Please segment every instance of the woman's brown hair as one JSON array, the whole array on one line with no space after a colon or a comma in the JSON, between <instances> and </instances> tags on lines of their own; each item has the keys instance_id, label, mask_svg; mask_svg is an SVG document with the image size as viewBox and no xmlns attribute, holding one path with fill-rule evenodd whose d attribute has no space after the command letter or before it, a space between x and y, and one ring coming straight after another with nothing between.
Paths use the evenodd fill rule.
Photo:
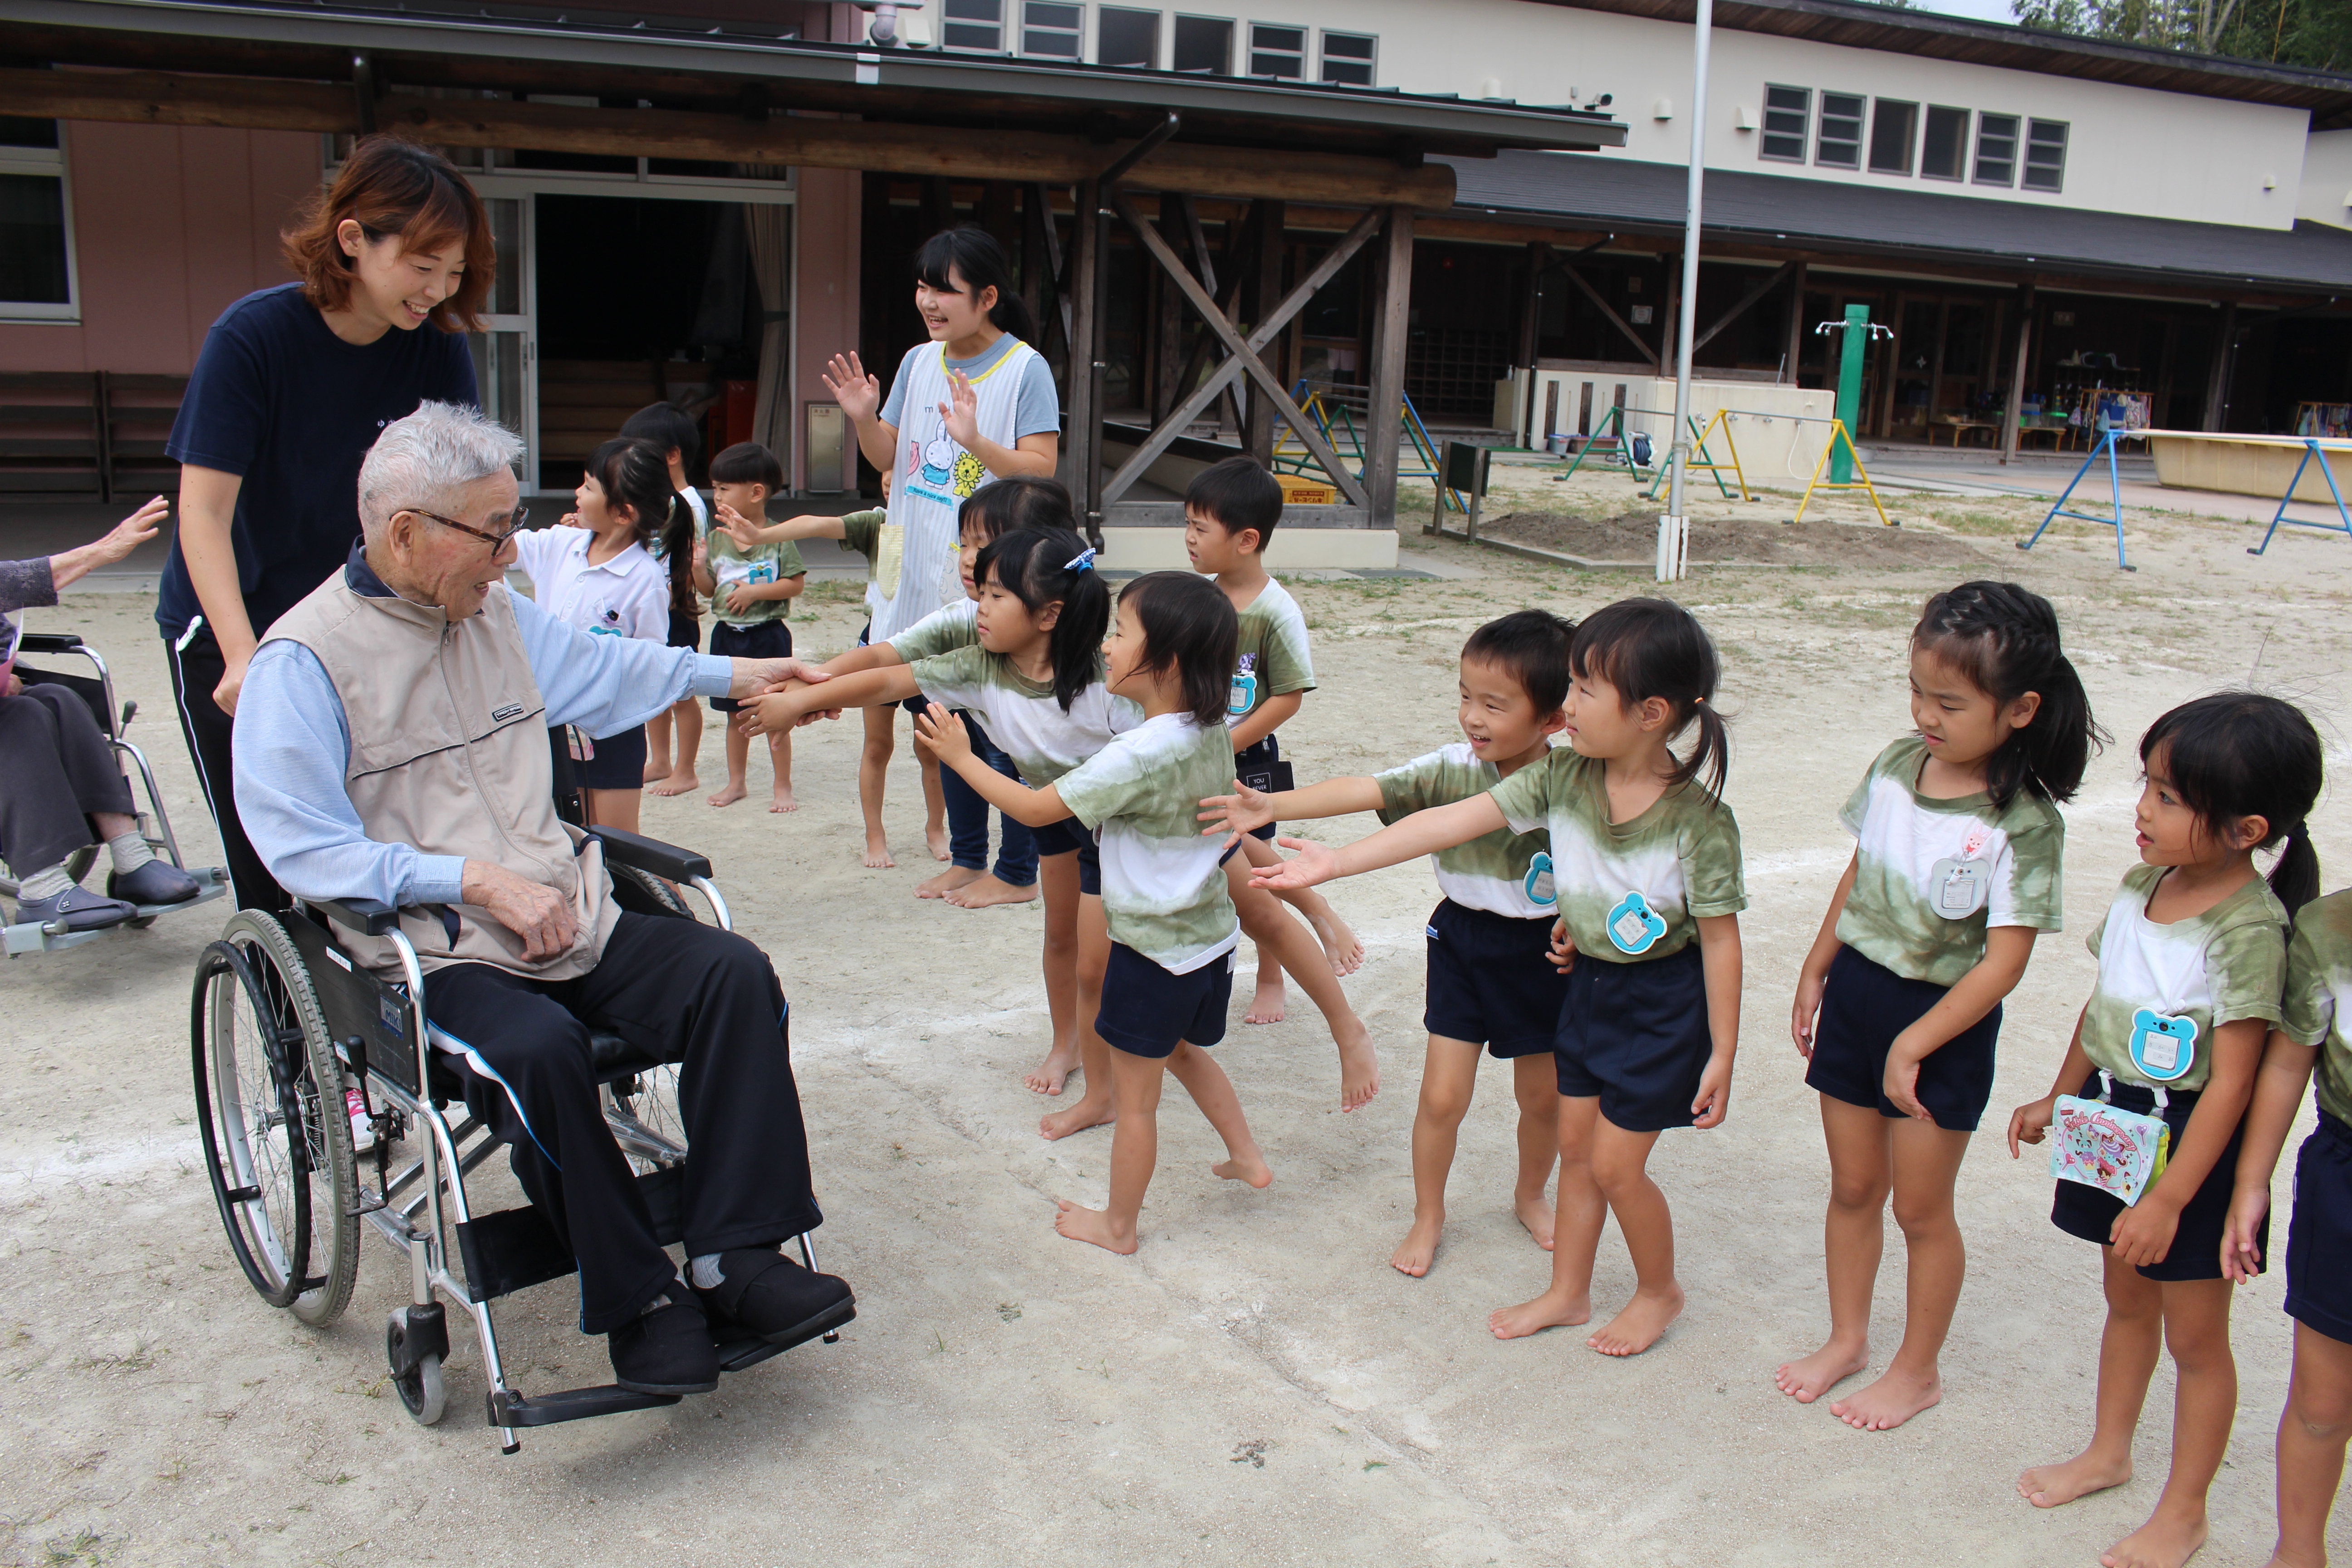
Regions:
<instances>
[{"instance_id":1,"label":"woman's brown hair","mask_svg":"<svg viewBox=\"0 0 2352 1568\"><path fill-rule=\"evenodd\" d=\"M364 136L352 146L331 187L310 197L280 238L283 259L302 280L306 300L322 311L342 309L350 299L353 264L336 237L342 221L357 220L370 242L398 235L406 252L440 250L454 240L464 245L464 270L457 289L430 313L432 322L446 332L481 330L480 313L495 277L497 257L486 214L476 192L453 165L431 149L391 133Z\"/></svg>"}]
</instances>

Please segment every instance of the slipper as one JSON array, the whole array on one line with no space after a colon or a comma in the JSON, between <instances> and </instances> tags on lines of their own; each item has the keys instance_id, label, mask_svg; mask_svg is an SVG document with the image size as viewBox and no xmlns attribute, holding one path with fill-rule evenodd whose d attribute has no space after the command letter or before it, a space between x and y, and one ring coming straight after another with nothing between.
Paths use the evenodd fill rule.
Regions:
<instances>
[{"instance_id":1,"label":"slipper","mask_svg":"<svg viewBox=\"0 0 2352 1568\"><path fill-rule=\"evenodd\" d=\"M46 926L58 922L63 932L73 933L104 929L138 918L137 907L119 900L101 897L76 885L52 900L18 900L16 923L32 923Z\"/></svg>"},{"instance_id":2,"label":"slipper","mask_svg":"<svg viewBox=\"0 0 2352 1568\"><path fill-rule=\"evenodd\" d=\"M714 1320L723 1320L772 1343L790 1346L817 1336L855 1317L855 1299L846 1282L835 1276L813 1272L772 1248L742 1248L719 1254L720 1282L711 1289L696 1290Z\"/></svg>"}]
</instances>

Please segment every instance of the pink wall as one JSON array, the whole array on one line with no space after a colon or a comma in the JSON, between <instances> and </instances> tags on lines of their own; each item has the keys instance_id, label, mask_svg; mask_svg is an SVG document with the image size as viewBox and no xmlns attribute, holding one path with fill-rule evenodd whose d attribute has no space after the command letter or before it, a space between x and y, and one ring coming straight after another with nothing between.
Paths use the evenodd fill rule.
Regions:
<instances>
[{"instance_id":1,"label":"pink wall","mask_svg":"<svg viewBox=\"0 0 2352 1568\"><path fill-rule=\"evenodd\" d=\"M793 372L794 419L792 446L797 455L803 446L806 405L834 401L820 377L832 355L856 349L863 176L856 171L803 168L799 173L796 221L799 226L798 269L795 283L797 354ZM807 479L804 461L797 458L793 485L805 489Z\"/></svg>"},{"instance_id":2,"label":"pink wall","mask_svg":"<svg viewBox=\"0 0 2352 1568\"><path fill-rule=\"evenodd\" d=\"M108 371L184 374L191 369L206 331L223 308L247 292L291 279L277 257L277 235L320 174L319 138L292 132L76 122L68 124L65 134L82 321L77 325L0 324L0 367L21 371Z\"/></svg>"}]
</instances>

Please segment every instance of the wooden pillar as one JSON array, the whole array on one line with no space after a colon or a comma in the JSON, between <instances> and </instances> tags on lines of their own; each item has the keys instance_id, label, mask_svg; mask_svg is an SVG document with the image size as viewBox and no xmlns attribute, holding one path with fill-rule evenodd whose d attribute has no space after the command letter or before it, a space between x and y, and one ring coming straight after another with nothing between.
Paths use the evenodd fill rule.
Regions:
<instances>
[{"instance_id":1,"label":"wooden pillar","mask_svg":"<svg viewBox=\"0 0 2352 1568\"><path fill-rule=\"evenodd\" d=\"M1180 290L1155 268L1146 268L1150 287L1147 295L1148 350L1143 381L1150 424L1156 426L1178 403L1183 394L1177 383L1185 365L1186 303ZM1161 236L1180 257L1189 255L1189 239L1176 196L1165 194L1160 196L1158 224Z\"/></svg>"},{"instance_id":2,"label":"wooden pillar","mask_svg":"<svg viewBox=\"0 0 2352 1568\"><path fill-rule=\"evenodd\" d=\"M1014 201L1014 186L1011 181L992 181L984 184L976 216L981 226L990 233L1009 253L1013 251L1018 240L1018 219Z\"/></svg>"},{"instance_id":3,"label":"wooden pillar","mask_svg":"<svg viewBox=\"0 0 2352 1568\"><path fill-rule=\"evenodd\" d=\"M1083 511L1079 520L1092 543L1101 528L1100 408L1104 229L1098 185L1089 179L1076 185L1071 264L1072 304L1067 384L1066 394L1069 482Z\"/></svg>"},{"instance_id":4,"label":"wooden pillar","mask_svg":"<svg viewBox=\"0 0 2352 1568\"><path fill-rule=\"evenodd\" d=\"M1408 342L1413 242L1413 210L1399 205L1388 208L1384 241L1380 251L1379 290L1373 321L1365 487L1370 495L1373 526L1391 529L1395 524L1400 447L1403 439L1402 405Z\"/></svg>"},{"instance_id":5,"label":"wooden pillar","mask_svg":"<svg viewBox=\"0 0 2352 1568\"><path fill-rule=\"evenodd\" d=\"M1807 278L1807 264L1801 258L1794 268L1787 321L1786 344L1782 372L1786 384L1795 387L1800 382L1799 371L1806 326L1803 319Z\"/></svg>"},{"instance_id":6,"label":"wooden pillar","mask_svg":"<svg viewBox=\"0 0 2352 1568\"><path fill-rule=\"evenodd\" d=\"M2005 465L2012 461L2018 450L2024 390L2030 364L2031 338L2037 308L2034 286L2030 282L2026 285L2019 307L2015 355L2011 367L2001 439L2001 463Z\"/></svg>"},{"instance_id":7,"label":"wooden pillar","mask_svg":"<svg viewBox=\"0 0 2352 1568\"><path fill-rule=\"evenodd\" d=\"M919 205L927 237L954 226L955 220L950 181L943 175L924 178L920 186Z\"/></svg>"},{"instance_id":8,"label":"wooden pillar","mask_svg":"<svg viewBox=\"0 0 2352 1568\"><path fill-rule=\"evenodd\" d=\"M1540 327L1540 283L1550 257L1550 247L1543 242L1530 242L1526 252L1527 279L1519 303L1519 313L1511 364L1527 381L1519 415L1525 428L1524 445L1539 447L1542 439L1536 430L1534 413L1538 378L1536 371Z\"/></svg>"},{"instance_id":9,"label":"wooden pillar","mask_svg":"<svg viewBox=\"0 0 2352 1568\"><path fill-rule=\"evenodd\" d=\"M1265 319L1280 300L1282 290L1286 212L1284 202L1262 199L1252 205L1249 220L1253 225L1255 265L1251 294L1244 303L1253 331L1256 323ZM1249 384L1244 444L1250 454L1271 468L1275 441L1276 417L1272 405L1261 387ZM1267 358L1278 366L1282 362L1282 341L1269 346Z\"/></svg>"},{"instance_id":10,"label":"wooden pillar","mask_svg":"<svg viewBox=\"0 0 2352 1568\"><path fill-rule=\"evenodd\" d=\"M2238 334L2236 301L2224 300L2221 309L2217 340L2209 375L2202 429L2209 432L2220 432L2224 426L2236 339Z\"/></svg>"}]
</instances>

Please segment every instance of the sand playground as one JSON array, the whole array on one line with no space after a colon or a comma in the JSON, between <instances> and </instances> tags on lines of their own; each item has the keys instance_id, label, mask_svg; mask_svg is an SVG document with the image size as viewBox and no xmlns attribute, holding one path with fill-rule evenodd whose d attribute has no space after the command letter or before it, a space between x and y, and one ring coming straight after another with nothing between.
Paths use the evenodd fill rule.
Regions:
<instances>
[{"instance_id":1,"label":"sand playground","mask_svg":"<svg viewBox=\"0 0 2352 1568\"><path fill-rule=\"evenodd\" d=\"M1650 1353L1607 1360L1570 1330L1497 1342L1486 1313L1539 1289L1549 1265L1512 1216L1508 1077L1490 1065L1461 1141L1444 1247L1423 1280L1387 1265L1412 1212L1407 1142L1422 1062L1423 922L1436 896L1426 868L1409 864L1326 889L1370 948L1347 990L1381 1051L1382 1093L1343 1116L1328 1037L1297 991L1284 1023L1234 1027L1218 1049L1276 1173L1264 1193L1209 1178L1215 1137L1171 1092L1140 1253L1127 1259L1055 1236L1052 1198L1102 1201L1108 1130L1045 1143L1023 1075L1044 1048L1036 905L968 911L909 896L930 870L912 765L894 764L887 801L897 868L860 867L854 722L802 730L793 749L800 812L769 816L756 755L748 804L646 799L646 831L709 851L737 914L783 977L822 1202L824 1263L855 1285L860 1313L837 1345L808 1344L673 1407L547 1429L503 1458L482 1426L478 1352L458 1335L444 1424L415 1427L386 1386L381 1325L405 1281L370 1238L350 1313L321 1331L261 1304L226 1251L194 1142L186 1023L191 972L224 907L0 968L1 1563L1071 1563L1787 1564L1848 1562L2087 1564L2147 1516L2169 1452L2170 1364L2158 1368L2132 1483L2045 1513L2016 1496L2019 1469L2074 1453L2088 1436L2101 1310L2095 1250L2053 1229L2042 1155L2012 1164L1992 1127L2046 1087L2095 972L2082 938L2128 864L2139 731L2179 700L2247 679L2307 705L2345 766L2352 541L2294 531L2256 560L2246 521L2135 510L2126 576L2106 531L2063 521L2030 556L2013 549L2048 501L1909 492L1885 531L1843 497L1792 531L1793 495L1695 506L1693 559L1703 563L1673 589L1718 640L1736 747L1728 788L1748 856L1744 1030L1728 1122L1662 1139L1651 1167L1675 1204L1686 1313ZM2067 931L2044 942L2007 1012L1994 1103L1958 1182L1970 1273L1944 1363L1945 1402L1895 1432L1865 1435L1776 1392L1772 1371L1826 1331L1821 1230L1828 1164L1787 1021L1796 969L1850 849L1834 812L1874 753L1906 728L1904 640L1926 594L1987 574L2051 596L2112 746L2067 814ZM1454 739L1454 658L1476 623L1525 604L1576 615L1652 586L1645 572L1572 569L1421 537L1404 536L1406 576L1297 579L1322 685L1282 737L1302 781L1376 771ZM2273 1537L2271 1448L2291 1344L2276 1272L2236 1298L2242 1405L2200 1568L2263 1563ZM79 631L109 655L192 859L217 858L174 719L149 595L81 592L28 625ZM1498 535L1564 549L1647 507L1622 477L1501 466L1487 512ZM501 1340L525 1391L605 1380L603 1344L574 1332L572 1289L558 1281L504 1302ZM862 622L853 582L816 582L793 619L803 653L838 652ZM2352 882L2352 796L2336 788L2313 818L2327 888ZM1890 1221L1874 1365L1891 1354L1901 1313L1902 1247ZM1595 1304L1622 1301L1632 1278L1613 1230L1602 1238ZM724 779L717 736L701 752L706 786ZM2352 1554L2352 1510L2337 1510L2334 1546Z\"/></svg>"}]
</instances>

